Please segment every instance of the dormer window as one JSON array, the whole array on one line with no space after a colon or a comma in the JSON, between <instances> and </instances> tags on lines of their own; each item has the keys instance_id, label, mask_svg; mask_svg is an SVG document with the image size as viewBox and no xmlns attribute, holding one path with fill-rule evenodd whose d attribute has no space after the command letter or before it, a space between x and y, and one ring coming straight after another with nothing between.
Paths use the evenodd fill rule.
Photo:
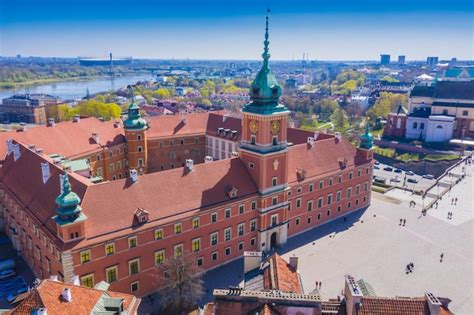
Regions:
<instances>
[{"instance_id":1,"label":"dormer window","mask_svg":"<svg viewBox=\"0 0 474 315\"><path fill-rule=\"evenodd\" d=\"M227 187L226 188L226 192L230 199L231 198L236 198L238 194L238 189L234 186L229 186Z\"/></svg>"},{"instance_id":2,"label":"dormer window","mask_svg":"<svg viewBox=\"0 0 474 315\"><path fill-rule=\"evenodd\" d=\"M140 224L146 223L149 219L149 213L145 210L142 208L137 208L134 213L135 217Z\"/></svg>"},{"instance_id":3,"label":"dormer window","mask_svg":"<svg viewBox=\"0 0 474 315\"><path fill-rule=\"evenodd\" d=\"M252 90L252 92L254 95L259 94L259 88L258 87L254 87Z\"/></svg>"}]
</instances>

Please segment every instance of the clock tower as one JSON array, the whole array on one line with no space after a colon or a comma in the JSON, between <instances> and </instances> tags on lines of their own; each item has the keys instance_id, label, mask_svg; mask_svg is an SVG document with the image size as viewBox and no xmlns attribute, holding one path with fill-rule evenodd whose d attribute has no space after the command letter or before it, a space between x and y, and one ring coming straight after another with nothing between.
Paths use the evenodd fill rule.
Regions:
<instances>
[{"instance_id":1,"label":"clock tower","mask_svg":"<svg viewBox=\"0 0 474 315\"><path fill-rule=\"evenodd\" d=\"M288 184L288 169L287 127L290 111L283 105L278 103L282 89L269 67L269 48L268 17L267 13L262 67L250 87L250 103L244 106L242 122L242 136L240 148L240 156L257 185L261 198L258 206L260 214L259 231L259 250L268 250L286 242L287 234L287 216L288 198L287 194Z\"/></svg>"}]
</instances>

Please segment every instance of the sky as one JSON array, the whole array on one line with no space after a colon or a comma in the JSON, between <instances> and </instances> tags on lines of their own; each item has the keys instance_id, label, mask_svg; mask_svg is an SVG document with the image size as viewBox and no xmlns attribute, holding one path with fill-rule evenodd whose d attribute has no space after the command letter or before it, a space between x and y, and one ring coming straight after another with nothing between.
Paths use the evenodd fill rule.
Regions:
<instances>
[{"instance_id":1,"label":"sky","mask_svg":"<svg viewBox=\"0 0 474 315\"><path fill-rule=\"evenodd\" d=\"M127 0L0 0L0 55L76 57L81 56L104 56L110 52L117 56L131 56L135 58L180 59L259 59L262 51L266 8L270 6L270 51L273 60L286 60L301 59L304 53L309 60L377 60L381 54L406 55L406 60L424 60L428 56L439 56L442 60L456 57L461 60L474 59L474 21L472 0L400 0L396 1L372 0Z\"/></svg>"}]
</instances>

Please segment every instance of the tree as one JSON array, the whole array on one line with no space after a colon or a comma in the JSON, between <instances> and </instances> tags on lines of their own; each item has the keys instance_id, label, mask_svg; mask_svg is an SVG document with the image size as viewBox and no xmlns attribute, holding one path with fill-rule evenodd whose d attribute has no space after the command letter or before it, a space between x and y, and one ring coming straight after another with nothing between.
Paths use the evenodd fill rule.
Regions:
<instances>
[{"instance_id":1,"label":"tree","mask_svg":"<svg viewBox=\"0 0 474 315\"><path fill-rule=\"evenodd\" d=\"M159 292L161 306L163 314L178 314L176 315L186 314L192 309L197 306L198 300L204 295L204 287L202 277L202 270L197 265L193 257L187 256L169 257L162 265L160 269L164 272L158 273L163 275L161 281L165 286Z\"/></svg>"},{"instance_id":2,"label":"tree","mask_svg":"<svg viewBox=\"0 0 474 315\"><path fill-rule=\"evenodd\" d=\"M171 95L170 91L166 88L160 88L153 92L153 96L159 99L166 99L170 97Z\"/></svg>"},{"instance_id":3,"label":"tree","mask_svg":"<svg viewBox=\"0 0 474 315\"><path fill-rule=\"evenodd\" d=\"M379 99L376 102L373 107L368 110L367 114L373 122L378 117L387 117L389 113L396 110L400 104L406 106L408 102L408 95L404 94L398 94L385 92L381 92Z\"/></svg>"},{"instance_id":4,"label":"tree","mask_svg":"<svg viewBox=\"0 0 474 315\"><path fill-rule=\"evenodd\" d=\"M362 115L363 113L363 108L359 101L352 101L347 105L346 109L345 109L349 117L350 126L351 125L352 125L354 121L354 119Z\"/></svg>"},{"instance_id":5,"label":"tree","mask_svg":"<svg viewBox=\"0 0 474 315\"><path fill-rule=\"evenodd\" d=\"M329 120L331 117L335 110L339 108L338 102L334 100L329 98L324 98L319 101L316 104L315 114L319 114L320 120L325 121Z\"/></svg>"},{"instance_id":6,"label":"tree","mask_svg":"<svg viewBox=\"0 0 474 315\"><path fill-rule=\"evenodd\" d=\"M348 122L347 119L346 114L344 110L340 108L337 108L332 116L332 120L336 129L341 130L345 128Z\"/></svg>"}]
</instances>

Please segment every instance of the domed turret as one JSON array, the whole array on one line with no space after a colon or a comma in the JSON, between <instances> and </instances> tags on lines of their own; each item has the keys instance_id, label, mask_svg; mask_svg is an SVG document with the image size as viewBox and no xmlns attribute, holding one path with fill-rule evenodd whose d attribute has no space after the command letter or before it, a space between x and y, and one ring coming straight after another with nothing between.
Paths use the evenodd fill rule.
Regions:
<instances>
[{"instance_id":1,"label":"domed turret","mask_svg":"<svg viewBox=\"0 0 474 315\"><path fill-rule=\"evenodd\" d=\"M82 209L80 205L81 200L78 195L74 192L72 190L67 173L61 176L62 186L62 193L54 200L57 206L56 210L57 214L53 219L60 225L74 222L78 219L85 219L85 217L82 213Z\"/></svg>"},{"instance_id":2,"label":"domed turret","mask_svg":"<svg viewBox=\"0 0 474 315\"><path fill-rule=\"evenodd\" d=\"M360 148L369 150L372 148L373 144L373 136L370 132L369 129L369 125L367 122L365 128L365 132L361 137L360 144Z\"/></svg>"},{"instance_id":3,"label":"domed turret","mask_svg":"<svg viewBox=\"0 0 474 315\"><path fill-rule=\"evenodd\" d=\"M124 125L125 129L132 130L138 130L147 129L148 125L146 121L142 118L141 117L140 110L139 106L135 103L135 100L132 88L130 86L130 90L132 97L132 101L128 108L128 116L126 120L124 121Z\"/></svg>"}]
</instances>

